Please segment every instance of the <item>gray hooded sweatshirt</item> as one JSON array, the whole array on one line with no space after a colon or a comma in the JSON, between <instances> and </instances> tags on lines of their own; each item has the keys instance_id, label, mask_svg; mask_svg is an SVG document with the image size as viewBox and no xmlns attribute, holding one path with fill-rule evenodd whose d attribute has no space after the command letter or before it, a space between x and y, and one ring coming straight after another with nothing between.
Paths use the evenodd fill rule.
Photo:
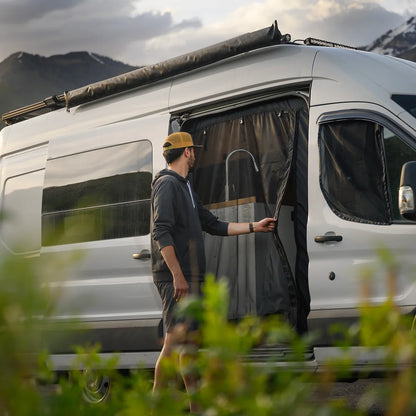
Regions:
<instances>
[{"instance_id":1,"label":"gray hooded sweatshirt","mask_svg":"<svg viewBox=\"0 0 416 416\"><path fill-rule=\"evenodd\" d=\"M204 207L192 189L189 180L168 169L164 169L157 174L152 184L151 221L151 236L152 270L154 281L172 281L172 276L164 260L160 250L169 245L173 246L184 276L189 283L195 279L203 280L205 272L205 254L203 236L203 231L216 235L226 236L228 232L228 223L220 221L209 210Z\"/></svg>"}]
</instances>

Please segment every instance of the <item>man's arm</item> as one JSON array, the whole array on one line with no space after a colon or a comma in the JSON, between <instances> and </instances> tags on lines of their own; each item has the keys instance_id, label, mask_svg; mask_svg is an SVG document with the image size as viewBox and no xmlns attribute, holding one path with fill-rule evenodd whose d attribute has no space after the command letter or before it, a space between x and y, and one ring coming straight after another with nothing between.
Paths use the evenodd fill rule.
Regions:
<instances>
[{"instance_id":1,"label":"man's arm","mask_svg":"<svg viewBox=\"0 0 416 416\"><path fill-rule=\"evenodd\" d=\"M174 250L172 232L173 234L175 220L173 215L174 211L174 207L173 202L175 198L173 194L174 190L171 180L167 179L157 181L153 190L153 216L154 226L152 231L152 235L158 247L163 258L173 277L174 289L174 298L177 300L187 295L189 291L189 286L184 276Z\"/></svg>"},{"instance_id":2,"label":"man's arm","mask_svg":"<svg viewBox=\"0 0 416 416\"><path fill-rule=\"evenodd\" d=\"M173 246L169 245L162 248L161 253L173 277L174 291L174 298L178 301L183 297L187 296L189 292L189 286L184 276L181 268L176 256L176 254Z\"/></svg>"},{"instance_id":3,"label":"man's arm","mask_svg":"<svg viewBox=\"0 0 416 416\"><path fill-rule=\"evenodd\" d=\"M276 220L273 218L265 218L260 221L251 223L253 227L253 232L273 232L276 226ZM228 235L230 236L250 233L250 223L234 223L232 222L228 224Z\"/></svg>"}]
</instances>

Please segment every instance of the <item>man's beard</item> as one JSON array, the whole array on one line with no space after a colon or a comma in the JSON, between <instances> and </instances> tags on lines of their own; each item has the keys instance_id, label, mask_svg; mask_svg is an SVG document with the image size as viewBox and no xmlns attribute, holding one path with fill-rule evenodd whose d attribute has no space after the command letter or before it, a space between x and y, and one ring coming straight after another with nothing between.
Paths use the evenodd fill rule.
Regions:
<instances>
[{"instance_id":1,"label":"man's beard","mask_svg":"<svg viewBox=\"0 0 416 416\"><path fill-rule=\"evenodd\" d=\"M195 158L191 156L189 159L188 164L188 169L189 171L193 171L195 164Z\"/></svg>"}]
</instances>

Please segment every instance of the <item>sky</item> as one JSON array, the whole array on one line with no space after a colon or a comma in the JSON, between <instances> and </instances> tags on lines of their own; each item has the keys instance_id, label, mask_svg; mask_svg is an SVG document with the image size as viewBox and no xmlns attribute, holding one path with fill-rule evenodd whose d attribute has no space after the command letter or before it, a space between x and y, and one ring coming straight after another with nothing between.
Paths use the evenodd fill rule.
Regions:
<instances>
[{"instance_id":1,"label":"sky","mask_svg":"<svg viewBox=\"0 0 416 416\"><path fill-rule=\"evenodd\" d=\"M416 0L209 0L203 2L196 0L0 0L0 62L17 51L48 56L77 51L90 51L134 66L153 64L243 34L267 27L277 20L280 31L291 35L292 40L313 37L355 46L367 45L385 32L398 26L410 17L416 16Z\"/></svg>"}]
</instances>

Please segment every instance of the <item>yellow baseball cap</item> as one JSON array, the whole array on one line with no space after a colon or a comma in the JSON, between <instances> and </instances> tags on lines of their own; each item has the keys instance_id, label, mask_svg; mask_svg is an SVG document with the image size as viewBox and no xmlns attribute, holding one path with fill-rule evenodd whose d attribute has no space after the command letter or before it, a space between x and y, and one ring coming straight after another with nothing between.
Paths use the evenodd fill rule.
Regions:
<instances>
[{"instance_id":1,"label":"yellow baseball cap","mask_svg":"<svg viewBox=\"0 0 416 416\"><path fill-rule=\"evenodd\" d=\"M185 132L176 132L171 134L166 138L166 139L163 145L163 149L166 150L175 149L179 149L189 147L203 147L199 145L194 145L192 138L192 137L189 133Z\"/></svg>"}]
</instances>

